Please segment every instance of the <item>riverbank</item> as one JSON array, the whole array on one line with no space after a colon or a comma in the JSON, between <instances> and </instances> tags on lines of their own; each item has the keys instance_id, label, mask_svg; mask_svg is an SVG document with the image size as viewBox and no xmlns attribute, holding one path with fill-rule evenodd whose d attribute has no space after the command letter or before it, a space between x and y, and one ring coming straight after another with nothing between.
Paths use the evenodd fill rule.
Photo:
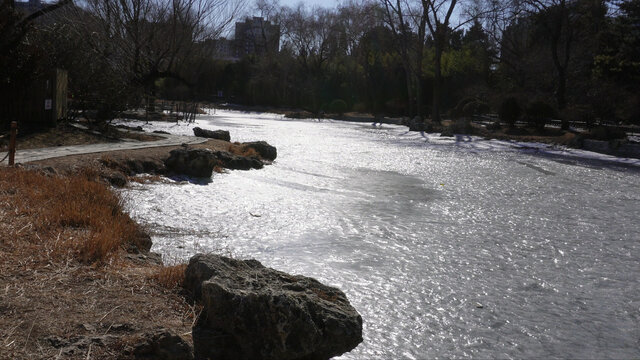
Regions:
<instances>
[{"instance_id":1,"label":"riverbank","mask_svg":"<svg viewBox=\"0 0 640 360\"><path fill-rule=\"evenodd\" d=\"M183 295L182 284L186 265L164 266L159 255L150 252L151 240L145 229L133 221L124 211L124 200L109 185L125 186L128 181L159 181L159 177L135 177L140 173L152 173L162 168L173 150L185 150L183 145L94 153L52 158L0 169L0 288L4 289L0 294L0 358L27 359L70 358L156 358L156 346L186 348L190 353L192 345L191 330L199 313L200 307ZM226 141L211 139L204 143L192 145L188 148L212 151L236 151L239 146ZM90 136L83 131L68 130L64 144L89 144L104 140L102 135ZM52 144L51 132L62 133L59 129L29 136L19 149ZM140 134L139 139L151 140L152 135Z\"/></svg>"},{"instance_id":2,"label":"riverbank","mask_svg":"<svg viewBox=\"0 0 640 360\"><path fill-rule=\"evenodd\" d=\"M3 290L0 294L0 357L17 359L80 358L133 358L153 332L161 331L180 336L186 343L191 342L189 332L198 310L178 292L182 275L176 269L161 265L156 256L149 256L150 238L123 210L121 199L89 171L63 177L53 176L47 173L16 168L1 168L0 176L0 286Z\"/></svg>"},{"instance_id":3,"label":"riverbank","mask_svg":"<svg viewBox=\"0 0 640 360\"><path fill-rule=\"evenodd\" d=\"M110 185L126 186L129 181L164 181L158 176L136 177L140 174L212 177L212 171L224 172L226 168L247 170L271 163L277 156L276 148L264 142L234 143L224 140L211 139L204 143L84 154L39 160L14 167L0 168L0 265L0 288L6 289L0 296L0 338L4 346L0 348L0 357L20 359L48 358L191 359L209 357L202 354L226 354L222 358L253 358L255 353L266 359L296 358L300 357L327 358L349 351L362 341L362 319L339 289L324 286L314 279L291 275L260 267L256 260L240 261L213 255L201 256L198 261L170 266L163 265L161 255L150 252L151 239L146 230L131 219L124 209L124 201ZM231 261L240 269L248 267L269 278L257 286L253 272L244 281L233 271L228 274L227 286L233 286L253 300L251 306L228 304L232 321L226 321L222 314L206 315L216 311L221 300L215 293L200 291L204 281L216 287L209 271L202 272L201 266L218 262L224 264ZM265 315L265 306L273 313L256 328L252 318ZM200 129L201 136L229 136L228 131L213 132ZM248 333L228 324L247 320ZM235 338L234 342L219 342L220 334ZM192 279L186 285L185 278L189 273ZM293 290L292 282L300 283ZM307 330L297 331L301 325Z\"/></svg>"}]
</instances>

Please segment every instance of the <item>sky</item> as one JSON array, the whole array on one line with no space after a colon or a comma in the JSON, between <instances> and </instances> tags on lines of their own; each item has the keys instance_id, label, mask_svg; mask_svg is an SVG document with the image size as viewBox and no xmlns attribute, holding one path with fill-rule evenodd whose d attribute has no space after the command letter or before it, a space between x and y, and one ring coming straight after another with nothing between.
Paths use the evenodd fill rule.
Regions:
<instances>
[{"instance_id":1,"label":"sky","mask_svg":"<svg viewBox=\"0 0 640 360\"><path fill-rule=\"evenodd\" d=\"M292 7L296 6L299 2L304 2L307 6L311 7L315 5L318 5L324 7L332 8L337 6L339 2L338 0L307 0L303 1L299 0L280 0L280 5Z\"/></svg>"}]
</instances>

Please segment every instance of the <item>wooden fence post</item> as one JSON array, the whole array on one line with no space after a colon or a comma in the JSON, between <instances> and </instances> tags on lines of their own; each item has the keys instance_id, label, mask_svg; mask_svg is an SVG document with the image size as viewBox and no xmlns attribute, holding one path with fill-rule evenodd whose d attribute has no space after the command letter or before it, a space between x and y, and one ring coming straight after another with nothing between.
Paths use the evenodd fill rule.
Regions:
<instances>
[{"instance_id":1,"label":"wooden fence post","mask_svg":"<svg viewBox=\"0 0 640 360\"><path fill-rule=\"evenodd\" d=\"M9 166L10 166L14 165L15 161L16 144L17 126L17 122L12 120L11 125L10 134L9 155Z\"/></svg>"}]
</instances>

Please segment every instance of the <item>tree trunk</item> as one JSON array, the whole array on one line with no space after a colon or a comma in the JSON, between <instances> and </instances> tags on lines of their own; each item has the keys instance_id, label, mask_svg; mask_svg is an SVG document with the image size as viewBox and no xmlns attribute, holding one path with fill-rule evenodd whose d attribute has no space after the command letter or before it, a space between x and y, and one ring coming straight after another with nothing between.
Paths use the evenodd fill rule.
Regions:
<instances>
[{"instance_id":1,"label":"tree trunk","mask_svg":"<svg viewBox=\"0 0 640 360\"><path fill-rule=\"evenodd\" d=\"M558 87L556 97L558 108L558 110L563 110L566 106L566 70L563 68L558 68Z\"/></svg>"},{"instance_id":2,"label":"tree trunk","mask_svg":"<svg viewBox=\"0 0 640 360\"><path fill-rule=\"evenodd\" d=\"M416 57L416 68L415 72L416 90L416 115L423 119L423 99L422 76L422 60L423 56L422 52L423 48L422 46L418 46Z\"/></svg>"},{"instance_id":3,"label":"tree trunk","mask_svg":"<svg viewBox=\"0 0 640 360\"><path fill-rule=\"evenodd\" d=\"M410 67L407 63L404 66L406 77L407 92L408 102L408 117L412 117L414 113L413 108L413 87L411 82L412 82L413 75L411 71Z\"/></svg>"},{"instance_id":4,"label":"tree trunk","mask_svg":"<svg viewBox=\"0 0 640 360\"><path fill-rule=\"evenodd\" d=\"M442 83L441 63L442 53L442 47L438 40L435 43L435 51L434 68L435 66L434 77L433 102L432 109L432 121L439 124L441 120L440 115L441 91Z\"/></svg>"},{"instance_id":5,"label":"tree trunk","mask_svg":"<svg viewBox=\"0 0 640 360\"><path fill-rule=\"evenodd\" d=\"M423 118L423 98L422 100L423 92L421 80L421 76L418 74L416 74L416 114L421 118Z\"/></svg>"}]
</instances>

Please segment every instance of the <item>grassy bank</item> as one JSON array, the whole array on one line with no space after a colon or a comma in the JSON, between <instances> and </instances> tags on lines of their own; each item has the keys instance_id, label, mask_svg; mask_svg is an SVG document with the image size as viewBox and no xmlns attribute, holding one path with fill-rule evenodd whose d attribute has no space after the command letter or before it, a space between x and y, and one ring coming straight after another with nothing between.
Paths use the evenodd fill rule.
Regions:
<instances>
[{"instance_id":1,"label":"grassy bank","mask_svg":"<svg viewBox=\"0 0 640 360\"><path fill-rule=\"evenodd\" d=\"M96 180L96 176L90 169L71 176L52 176L45 173L13 168L0 168L0 358L123 358L131 358L136 345L148 331L165 327L188 337L197 310L176 292L184 272L184 266L166 267L143 261L144 255L131 253L148 248L148 236L123 210L123 200L106 185Z\"/></svg>"}]
</instances>

